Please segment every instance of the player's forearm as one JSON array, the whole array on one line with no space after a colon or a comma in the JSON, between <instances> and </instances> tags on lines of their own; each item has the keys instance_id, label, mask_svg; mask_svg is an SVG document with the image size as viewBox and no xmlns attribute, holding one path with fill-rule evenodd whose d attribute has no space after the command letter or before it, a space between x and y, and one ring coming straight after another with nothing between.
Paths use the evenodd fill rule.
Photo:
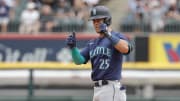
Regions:
<instances>
[{"instance_id":1,"label":"player's forearm","mask_svg":"<svg viewBox=\"0 0 180 101\"><path fill-rule=\"evenodd\" d=\"M120 52L124 54L128 54L129 52L129 43L126 41L122 39L120 39L114 35L111 35L109 38L116 49Z\"/></svg>"},{"instance_id":2,"label":"player's forearm","mask_svg":"<svg viewBox=\"0 0 180 101\"><path fill-rule=\"evenodd\" d=\"M128 48L128 43L124 40L122 40L120 39L117 44L114 45L115 48L120 52L124 54L128 53L129 47Z\"/></svg>"},{"instance_id":3,"label":"player's forearm","mask_svg":"<svg viewBox=\"0 0 180 101\"><path fill-rule=\"evenodd\" d=\"M71 49L71 52L73 60L75 63L75 64L80 65L78 64L83 64L85 62L85 58L80 54L79 50L75 47Z\"/></svg>"}]
</instances>

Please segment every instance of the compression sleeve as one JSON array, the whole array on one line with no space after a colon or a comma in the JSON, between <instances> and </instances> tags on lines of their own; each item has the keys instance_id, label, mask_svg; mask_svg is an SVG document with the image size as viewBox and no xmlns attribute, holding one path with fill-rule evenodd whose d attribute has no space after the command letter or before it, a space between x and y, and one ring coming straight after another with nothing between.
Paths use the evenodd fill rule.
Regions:
<instances>
[{"instance_id":1,"label":"compression sleeve","mask_svg":"<svg viewBox=\"0 0 180 101\"><path fill-rule=\"evenodd\" d=\"M79 49L75 47L71 49L71 51L72 57L76 65L77 64L78 65L79 64L83 64L85 62L85 58L81 55L79 50L77 50Z\"/></svg>"}]
</instances>

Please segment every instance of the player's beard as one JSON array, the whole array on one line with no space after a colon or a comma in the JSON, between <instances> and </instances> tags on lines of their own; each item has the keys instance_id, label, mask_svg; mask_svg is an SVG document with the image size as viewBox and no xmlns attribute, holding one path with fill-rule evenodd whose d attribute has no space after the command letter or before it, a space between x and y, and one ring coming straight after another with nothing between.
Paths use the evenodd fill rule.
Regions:
<instances>
[{"instance_id":1,"label":"player's beard","mask_svg":"<svg viewBox=\"0 0 180 101\"><path fill-rule=\"evenodd\" d=\"M102 36L103 38L104 34L100 32L100 28L96 26L95 27L96 34L97 32L101 38Z\"/></svg>"},{"instance_id":2,"label":"player's beard","mask_svg":"<svg viewBox=\"0 0 180 101\"><path fill-rule=\"evenodd\" d=\"M96 32L99 33L100 29L97 27L95 27Z\"/></svg>"}]
</instances>

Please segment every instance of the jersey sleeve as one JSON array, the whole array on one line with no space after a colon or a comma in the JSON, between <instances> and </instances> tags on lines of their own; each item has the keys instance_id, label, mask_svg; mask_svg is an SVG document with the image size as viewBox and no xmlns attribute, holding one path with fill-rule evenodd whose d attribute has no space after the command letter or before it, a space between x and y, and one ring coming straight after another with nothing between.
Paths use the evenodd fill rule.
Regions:
<instances>
[{"instance_id":1,"label":"jersey sleeve","mask_svg":"<svg viewBox=\"0 0 180 101\"><path fill-rule=\"evenodd\" d=\"M117 32L116 36L121 39L128 41L128 39L124 34L118 33Z\"/></svg>"}]
</instances>

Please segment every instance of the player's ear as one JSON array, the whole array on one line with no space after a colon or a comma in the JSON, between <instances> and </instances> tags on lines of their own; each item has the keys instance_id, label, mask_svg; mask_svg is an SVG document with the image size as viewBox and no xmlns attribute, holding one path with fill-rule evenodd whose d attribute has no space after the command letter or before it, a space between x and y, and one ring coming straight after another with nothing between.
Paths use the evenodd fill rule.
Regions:
<instances>
[{"instance_id":1,"label":"player's ear","mask_svg":"<svg viewBox=\"0 0 180 101\"><path fill-rule=\"evenodd\" d=\"M104 23L107 24L108 27L111 23L111 17L107 17L105 18L104 19Z\"/></svg>"}]
</instances>

